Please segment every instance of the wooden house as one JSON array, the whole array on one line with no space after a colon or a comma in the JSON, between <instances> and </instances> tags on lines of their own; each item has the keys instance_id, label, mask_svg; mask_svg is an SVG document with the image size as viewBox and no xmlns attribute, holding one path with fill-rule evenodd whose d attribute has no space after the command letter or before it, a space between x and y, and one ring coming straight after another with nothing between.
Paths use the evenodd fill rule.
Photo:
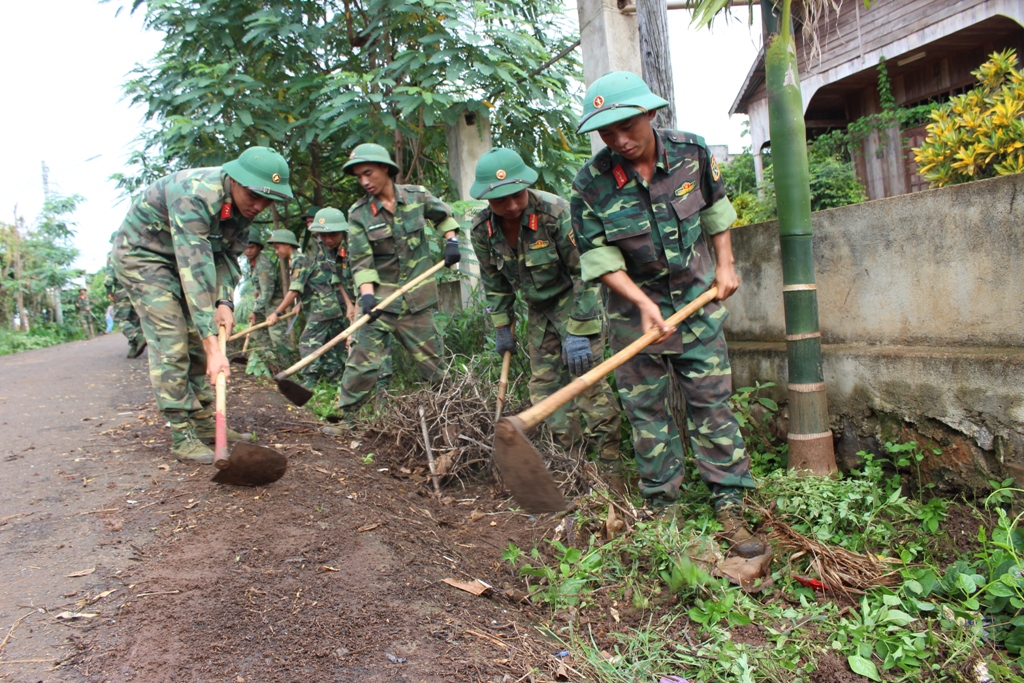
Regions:
<instances>
[{"instance_id":1,"label":"wooden house","mask_svg":"<svg viewBox=\"0 0 1024 683\"><path fill-rule=\"evenodd\" d=\"M833 129L842 128L861 117L881 110L877 86L877 65L884 56L894 98L899 105L912 106L932 101L943 101L974 86L973 72L992 52L1016 47L1019 59L1024 63L1024 0L872 0L867 8L861 0L844 0L838 13L831 13L818 27L820 54L812 54L812 45L796 29L796 41L808 139ZM893 196L928 188L918 175L909 148L920 144L925 134L924 125L913 129L873 131L853 155L856 170L871 199ZM729 112L748 114L758 179L762 174L761 150L770 143L763 49L748 75Z\"/></svg>"}]
</instances>

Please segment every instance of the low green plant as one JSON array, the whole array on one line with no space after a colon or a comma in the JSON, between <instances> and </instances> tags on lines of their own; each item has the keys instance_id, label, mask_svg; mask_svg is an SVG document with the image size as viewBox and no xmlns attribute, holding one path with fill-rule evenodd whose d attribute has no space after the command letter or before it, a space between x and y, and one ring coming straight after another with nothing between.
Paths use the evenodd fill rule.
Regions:
<instances>
[{"instance_id":1,"label":"low green plant","mask_svg":"<svg viewBox=\"0 0 1024 683\"><path fill-rule=\"evenodd\" d=\"M540 579L547 587L535 595L535 599L549 604L554 607L575 606L585 600L586 594L592 590L600 575L603 563L602 553L596 547L592 536L590 547L586 552L576 548L568 547L556 540L547 540L554 550L554 562L550 565L544 562L539 549L535 547L530 553L530 557L536 564L529 562L523 564L518 570L521 575Z\"/></svg>"}]
</instances>

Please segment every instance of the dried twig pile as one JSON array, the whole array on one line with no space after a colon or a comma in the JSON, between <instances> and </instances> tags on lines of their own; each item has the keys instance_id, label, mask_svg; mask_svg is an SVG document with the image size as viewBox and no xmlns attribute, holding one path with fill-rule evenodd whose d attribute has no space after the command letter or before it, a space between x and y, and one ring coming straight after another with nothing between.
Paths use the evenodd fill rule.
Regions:
<instances>
[{"instance_id":1,"label":"dried twig pile","mask_svg":"<svg viewBox=\"0 0 1024 683\"><path fill-rule=\"evenodd\" d=\"M790 561L808 557L808 570L818 576L826 589L844 592L863 591L880 586L895 586L901 581L898 569L892 565L903 564L898 560L860 554L838 546L830 546L800 533L765 509L759 507L758 512L764 517L764 524L772 529L769 537L782 548L791 553Z\"/></svg>"},{"instance_id":2,"label":"dried twig pile","mask_svg":"<svg viewBox=\"0 0 1024 683\"><path fill-rule=\"evenodd\" d=\"M427 462L419 412L422 405L435 460L435 470L442 483L453 480L477 479L492 475L491 463L494 435L494 410L497 388L481 378L486 375L475 367L476 360L458 357L453 360L439 385L432 389L423 389L410 393L394 393L384 390L378 393L376 414L361 425L364 430L378 434L376 443L391 443L402 459L400 464L411 470L424 467ZM588 487L583 468L586 458L580 452L566 453L554 444L545 429L536 431L530 435L539 452L543 455L552 474L567 495L578 493ZM526 408L529 404L516 405L514 400L516 385L521 380L511 379L504 414L512 415Z\"/></svg>"}]
</instances>

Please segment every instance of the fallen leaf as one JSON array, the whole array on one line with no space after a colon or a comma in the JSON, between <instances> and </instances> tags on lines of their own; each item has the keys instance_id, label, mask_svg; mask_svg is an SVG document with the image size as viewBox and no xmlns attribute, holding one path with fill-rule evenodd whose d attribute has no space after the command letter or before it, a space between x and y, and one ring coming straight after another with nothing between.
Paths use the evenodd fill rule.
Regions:
<instances>
[{"instance_id":1,"label":"fallen leaf","mask_svg":"<svg viewBox=\"0 0 1024 683\"><path fill-rule=\"evenodd\" d=\"M95 567L89 569L71 573L66 575L67 578L73 578L82 577L93 574L95 571Z\"/></svg>"},{"instance_id":2,"label":"fallen leaf","mask_svg":"<svg viewBox=\"0 0 1024 683\"><path fill-rule=\"evenodd\" d=\"M374 523L362 526L356 530L359 533L370 531L380 526L380 522Z\"/></svg>"},{"instance_id":3,"label":"fallen leaf","mask_svg":"<svg viewBox=\"0 0 1024 683\"><path fill-rule=\"evenodd\" d=\"M713 573L729 580L733 584L741 586L746 592L760 592L769 582L764 582L759 586L754 586L757 580L766 576L772 560L772 552L770 547L764 555L751 558L730 557L720 564Z\"/></svg>"},{"instance_id":4,"label":"fallen leaf","mask_svg":"<svg viewBox=\"0 0 1024 683\"><path fill-rule=\"evenodd\" d=\"M88 602L94 603L116 592L117 589L111 589L102 592L98 594Z\"/></svg>"},{"instance_id":5,"label":"fallen leaf","mask_svg":"<svg viewBox=\"0 0 1024 683\"><path fill-rule=\"evenodd\" d=\"M616 623L620 623L620 615L617 609L614 608L610 608L609 612L612 617Z\"/></svg>"},{"instance_id":6,"label":"fallen leaf","mask_svg":"<svg viewBox=\"0 0 1024 683\"><path fill-rule=\"evenodd\" d=\"M170 469L169 465L163 464L157 466L157 469L164 471L169 471Z\"/></svg>"},{"instance_id":7,"label":"fallen leaf","mask_svg":"<svg viewBox=\"0 0 1024 683\"><path fill-rule=\"evenodd\" d=\"M474 509L469 516L469 522L475 522L482 518L486 516L486 514Z\"/></svg>"},{"instance_id":8,"label":"fallen leaf","mask_svg":"<svg viewBox=\"0 0 1024 683\"><path fill-rule=\"evenodd\" d=\"M88 613L64 611L57 615L56 618L62 620L71 620L87 618L93 618L99 616L97 613Z\"/></svg>"},{"instance_id":9,"label":"fallen leaf","mask_svg":"<svg viewBox=\"0 0 1024 683\"><path fill-rule=\"evenodd\" d=\"M340 572L340 569L327 565L322 565L320 569L324 571L336 572Z\"/></svg>"},{"instance_id":10,"label":"fallen leaf","mask_svg":"<svg viewBox=\"0 0 1024 683\"><path fill-rule=\"evenodd\" d=\"M455 588L471 593L476 596L481 596L493 589L490 585L478 579L469 582L451 578L446 578L441 581Z\"/></svg>"}]
</instances>

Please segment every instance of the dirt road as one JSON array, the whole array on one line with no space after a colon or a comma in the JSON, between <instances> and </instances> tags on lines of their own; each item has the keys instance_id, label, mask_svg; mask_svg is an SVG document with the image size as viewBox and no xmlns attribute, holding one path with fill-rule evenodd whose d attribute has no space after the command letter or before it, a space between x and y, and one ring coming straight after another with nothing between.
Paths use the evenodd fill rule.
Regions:
<instances>
[{"instance_id":1,"label":"dirt road","mask_svg":"<svg viewBox=\"0 0 1024 683\"><path fill-rule=\"evenodd\" d=\"M486 485L454 486L441 502L431 497L422 468L410 467L404 447L371 435L340 440L320 435L308 412L288 405L268 384L237 377L229 389L229 425L251 431L289 456L290 470L283 480L263 489L221 487L209 482L210 467L186 467L168 458L168 435L153 403L143 360L125 361L123 337L108 337L0 358L0 451L3 482L0 500L0 680L19 681L328 681L554 681L559 643L543 636L533 624L545 614L515 602L517 582L499 556L510 541L529 549L556 525L508 511L508 502ZM444 578L488 581L498 590L480 598L442 583Z\"/></svg>"}]
</instances>

